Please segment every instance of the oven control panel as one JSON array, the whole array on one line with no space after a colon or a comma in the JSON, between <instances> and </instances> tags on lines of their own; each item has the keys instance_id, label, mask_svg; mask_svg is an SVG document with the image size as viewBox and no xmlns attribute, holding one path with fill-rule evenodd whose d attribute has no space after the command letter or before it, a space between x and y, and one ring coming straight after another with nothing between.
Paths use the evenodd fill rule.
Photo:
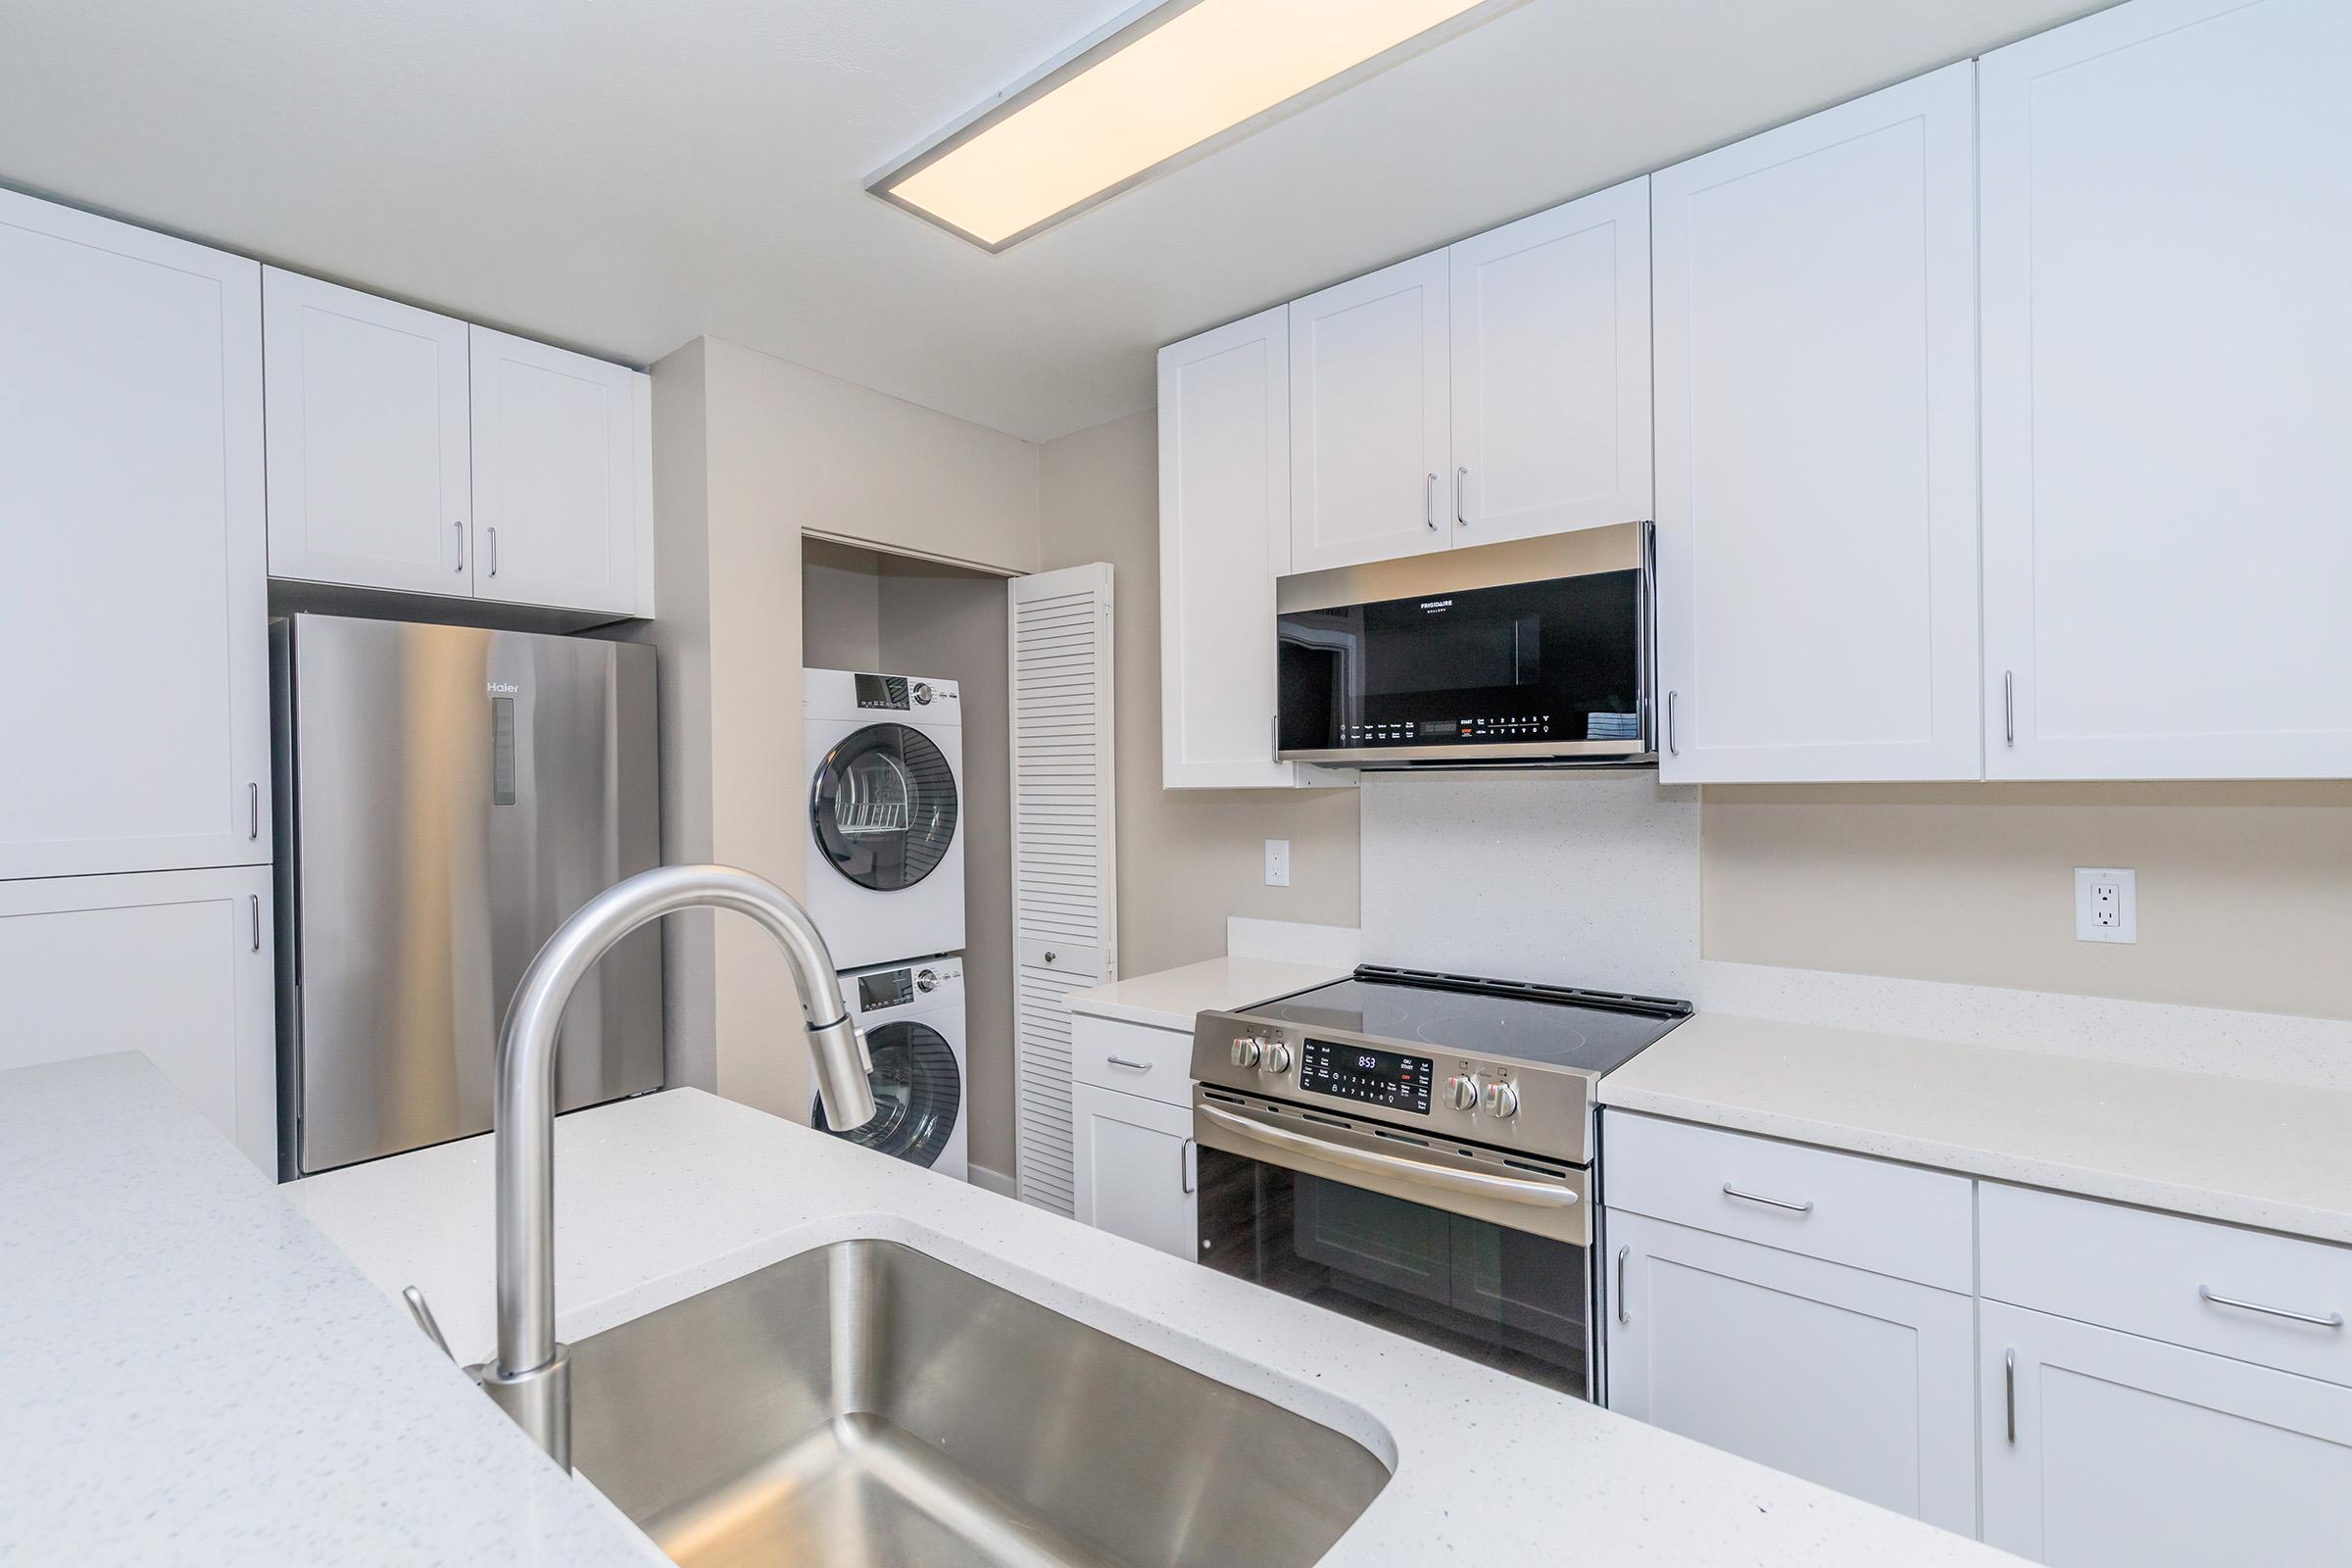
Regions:
<instances>
[{"instance_id":1,"label":"oven control panel","mask_svg":"<svg viewBox=\"0 0 2352 1568\"><path fill-rule=\"evenodd\" d=\"M1307 1037L1304 1042L1299 1076L1300 1088L1339 1098L1426 1115L1430 1112L1434 1061L1429 1058Z\"/></svg>"}]
</instances>

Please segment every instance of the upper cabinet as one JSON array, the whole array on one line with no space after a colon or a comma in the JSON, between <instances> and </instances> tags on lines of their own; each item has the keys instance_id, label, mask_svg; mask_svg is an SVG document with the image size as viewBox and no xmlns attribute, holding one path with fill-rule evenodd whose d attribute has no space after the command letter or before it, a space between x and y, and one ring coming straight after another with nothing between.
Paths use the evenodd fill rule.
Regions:
<instances>
[{"instance_id":1,"label":"upper cabinet","mask_svg":"<svg viewBox=\"0 0 2352 1568\"><path fill-rule=\"evenodd\" d=\"M1279 307L1161 350L1158 357L1158 441L1163 785L1169 788L1287 787L1298 781L1298 766L1274 760L1273 723L1276 710L1275 579L1291 563L1288 307Z\"/></svg>"},{"instance_id":2,"label":"upper cabinet","mask_svg":"<svg viewBox=\"0 0 2352 1568\"><path fill-rule=\"evenodd\" d=\"M1706 155L1653 175L1661 779L1672 782L1932 779L1979 777L1976 296L1973 66L1963 63Z\"/></svg>"},{"instance_id":3,"label":"upper cabinet","mask_svg":"<svg viewBox=\"0 0 2352 1568\"><path fill-rule=\"evenodd\" d=\"M270 270L264 280L267 368L270 573L280 578L484 599L618 616L652 614L650 378L641 372L302 276Z\"/></svg>"},{"instance_id":4,"label":"upper cabinet","mask_svg":"<svg viewBox=\"0 0 2352 1568\"><path fill-rule=\"evenodd\" d=\"M1987 772L2006 779L2352 776L2352 618L2342 607L2352 560L2344 498L2352 492L2352 292L2345 285L2352 191L2339 151L2352 143L2352 102L2341 77L2352 49L2352 7L2328 0L2139 0L1988 55L1982 63L1984 667Z\"/></svg>"},{"instance_id":5,"label":"upper cabinet","mask_svg":"<svg viewBox=\"0 0 2352 1568\"><path fill-rule=\"evenodd\" d=\"M1451 540L1450 496L1441 494L1448 467L1448 260L1443 251L1390 267L1295 302L1289 308L1292 571L1304 572L1447 548Z\"/></svg>"},{"instance_id":6,"label":"upper cabinet","mask_svg":"<svg viewBox=\"0 0 2352 1568\"><path fill-rule=\"evenodd\" d=\"M270 573L279 577L438 594L469 593L471 505L467 326L462 321L276 269L267 269L263 278L269 463Z\"/></svg>"},{"instance_id":7,"label":"upper cabinet","mask_svg":"<svg viewBox=\"0 0 2352 1568\"><path fill-rule=\"evenodd\" d=\"M476 326L471 329L472 444L476 596L506 601L641 615L652 614L651 382L642 372Z\"/></svg>"},{"instance_id":8,"label":"upper cabinet","mask_svg":"<svg viewBox=\"0 0 2352 1568\"><path fill-rule=\"evenodd\" d=\"M1454 544L1481 544L1647 518L1651 515L1650 182L1643 177L1458 243L1448 252L1450 283L1451 459L1444 483L1451 500L1448 522Z\"/></svg>"},{"instance_id":9,"label":"upper cabinet","mask_svg":"<svg viewBox=\"0 0 2352 1568\"><path fill-rule=\"evenodd\" d=\"M12 763L0 769L0 879L258 863L270 859L260 269L251 261L0 190L0 723Z\"/></svg>"}]
</instances>

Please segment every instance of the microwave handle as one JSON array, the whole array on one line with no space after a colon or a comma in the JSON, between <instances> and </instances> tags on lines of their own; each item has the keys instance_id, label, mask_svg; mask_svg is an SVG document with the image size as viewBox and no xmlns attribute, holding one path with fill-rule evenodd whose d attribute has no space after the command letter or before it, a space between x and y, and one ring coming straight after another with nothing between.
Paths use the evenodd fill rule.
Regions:
<instances>
[{"instance_id":1,"label":"microwave handle","mask_svg":"<svg viewBox=\"0 0 2352 1568\"><path fill-rule=\"evenodd\" d=\"M1283 1151L1294 1152L1327 1163L1452 1193L1544 1207L1568 1207L1580 1201L1577 1192L1553 1184L1449 1169L1419 1161L1347 1147L1283 1129L1210 1105L1196 1103L1196 1111L1231 1133Z\"/></svg>"}]
</instances>

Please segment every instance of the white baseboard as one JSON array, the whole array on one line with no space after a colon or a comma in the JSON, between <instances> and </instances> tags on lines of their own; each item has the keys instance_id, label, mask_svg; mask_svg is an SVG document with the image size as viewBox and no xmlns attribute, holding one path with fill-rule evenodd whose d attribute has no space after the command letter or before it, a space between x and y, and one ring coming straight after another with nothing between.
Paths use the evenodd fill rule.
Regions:
<instances>
[{"instance_id":1,"label":"white baseboard","mask_svg":"<svg viewBox=\"0 0 2352 1568\"><path fill-rule=\"evenodd\" d=\"M1008 1198L1017 1197L1016 1186L1013 1176L975 1164L967 1166L967 1180L969 1184Z\"/></svg>"}]
</instances>

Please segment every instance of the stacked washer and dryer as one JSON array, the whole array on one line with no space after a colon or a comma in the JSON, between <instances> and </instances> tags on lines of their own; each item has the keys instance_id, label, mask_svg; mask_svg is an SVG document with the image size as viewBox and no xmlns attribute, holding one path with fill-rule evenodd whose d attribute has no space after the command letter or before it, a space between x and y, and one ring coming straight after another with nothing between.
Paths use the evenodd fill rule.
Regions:
<instances>
[{"instance_id":1,"label":"stacked washer and dryer","mask_svg":"<svg viewBox=\"0 0 2352 1568\"><path fill-rule=\"evenodd\" d=\"M961 713L956 681L812 667L803 676L805 747L810 772L805 903L840 965L843 995L868 1041L879 1114L865 1126L836 1136L962 1179L967 1176L965 1086L967 1071L963 972L965 876L961 834ZM826 1128L821 1105L811 1104L812 1125Z\"/></svg>"}]
</instances>

